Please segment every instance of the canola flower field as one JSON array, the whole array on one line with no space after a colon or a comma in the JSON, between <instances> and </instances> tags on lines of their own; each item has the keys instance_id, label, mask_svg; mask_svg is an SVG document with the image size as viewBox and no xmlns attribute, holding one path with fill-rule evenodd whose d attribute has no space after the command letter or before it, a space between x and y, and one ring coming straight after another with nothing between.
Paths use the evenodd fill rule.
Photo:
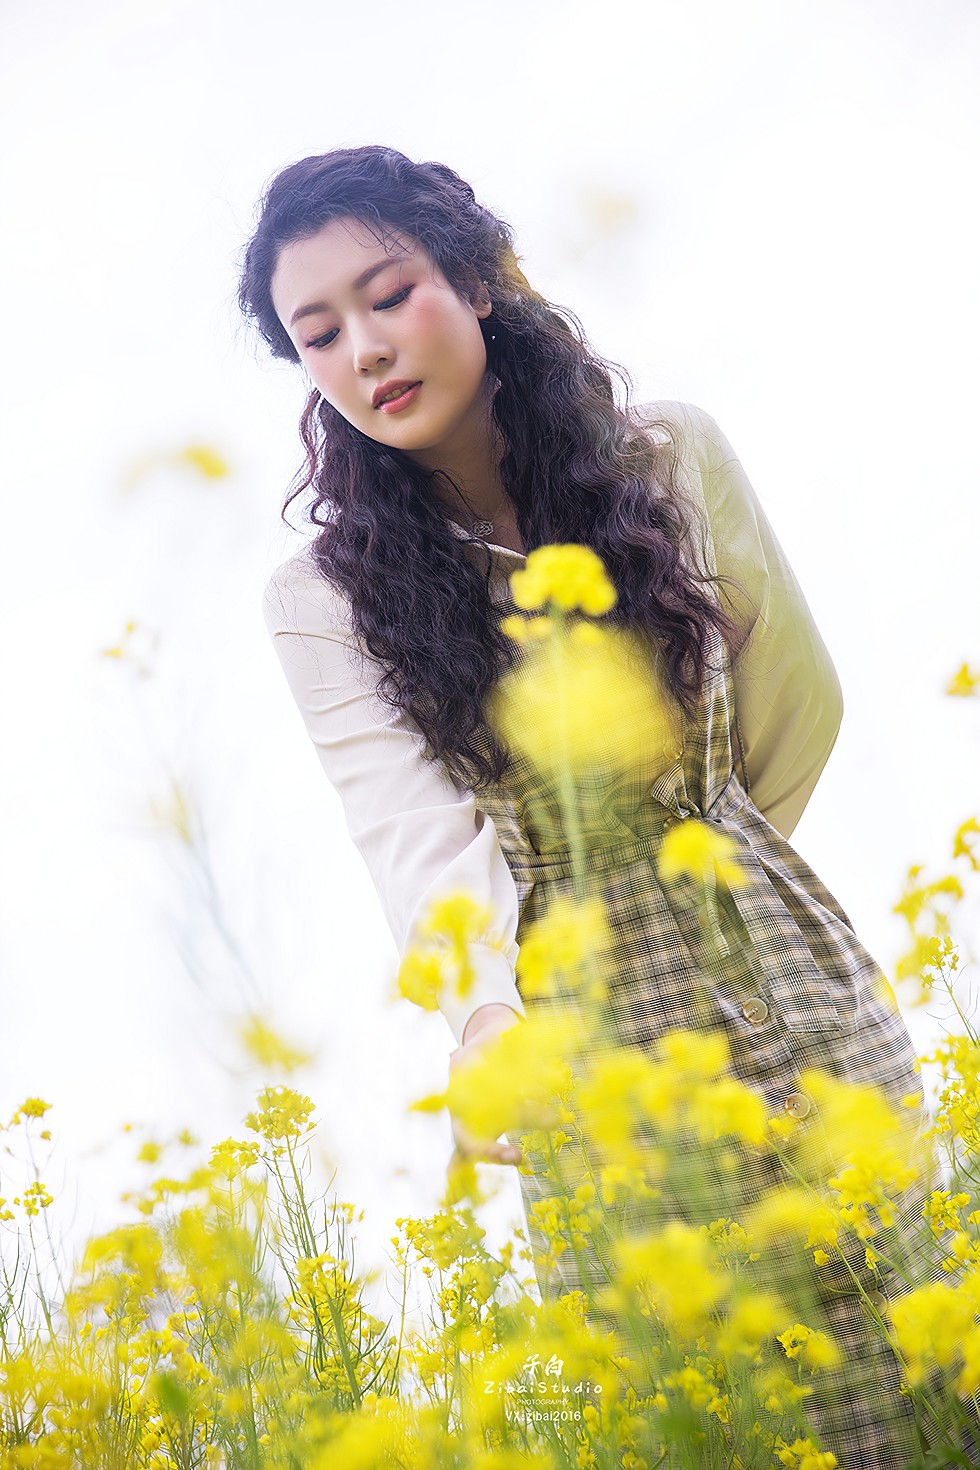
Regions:
<instances>
[{"instance_id":1,"label":"canola flower field","mask_svg":"<svg viewBox=\"0 0 980 1470\"><path fill-rule=\"evenodd\" d=\"M672 1030L652 1048L622 1047L604 1029L608 916L584 879L528 931L517 966L523 996L552 1003L496 1033L419 1110L448 1109L470 1137L519 1139L525 1162L551 1191L533 1211L548 1252L536 1261L522 1232L494 1255L478 1220L488 1167L457 1151L437 1214L401 1221L391 1249L406 1286L421 1276L431 1287L433 1308L426 1321L380 1320L367 1310L349 1239L357 1209L311 1184L315 1103L283 1080L262 1089L239 1137L215 1143L205 1164L126 1196L129 1222L89 1242L53 1298L39 1265L52 1197L34 1161L51 1138L46 1101L28 1097L4 1126L6 1150L22 1159L31 1182L0 1202L0 1468L294 1470L517 1470L651 1470L655 1467L832 1470L838 1462L807 1413L815 1392L848 1372L812 1287L812 1268L842 1263L897 1369L908 1406L906 1470L975 1463L968 1436L980 1417L980 1039L960 998L961 930L980 861L980 823L971 815L954 835L949 870L931 879L915 866L895 909L908 923L908 947L895 973L896 990L911 1006L944 991L962 1024L927 1059L941 1070L940 1098L925 1138L881 1095L812 1068L801 1081L817 1105L818 1129L768 1111L760 1095L731 1074L725 1036ZM638 743L674 738L657 686L637 694L634 644L600 619L616 600L601 564L585 547L545 547L511 580L519 615L505 629L524 653L519 681L502 680L495 713L501 731L560 784L570 833L579 815L577 773L599 758L627 766ZM398 975L399 993L432 1010L446 987L472 984L467 945L493 918L463 892L437 902ZM695 881L707 914L719 884L737 886L741 873L726 835L692 819L666 834L658 862L662 882ZM745 1152L779 1161L786 1184L757 1199L741 1218L712 1214L711 1184ZM905 1280L892 1229L901 1200L919 1180L943 1185L924 1189L918 1279ZM305 1058L254 1017L247 1038L253 1056L287 1079ZM535 1280L572 1255L589 1290L540 1294ZM980 675L964 665L948 686L953 697L977 697ZM866 1274L891 1271L904 1281L885 1298L867 1290ZM700 1225L664 1207L672 1196L696 1202ZM594 712L612 707L629 712L610 729ZM938 1153L944 1161L942 1182L928 1172ZM920 1279L929 1250L935 1279ZM540 693L529 719L527 687Z\"/></svg>"}]
</instances>

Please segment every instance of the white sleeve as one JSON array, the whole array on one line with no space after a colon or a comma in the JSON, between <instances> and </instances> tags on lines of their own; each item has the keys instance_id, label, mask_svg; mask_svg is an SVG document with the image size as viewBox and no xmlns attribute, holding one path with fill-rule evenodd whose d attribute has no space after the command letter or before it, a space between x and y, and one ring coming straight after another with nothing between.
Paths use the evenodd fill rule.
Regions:
<instances>
[{"instance_id":1,"label":"white sleeve","mask_svg":"<svg viewBox=\"0 0 980 1470\"><path fill-rule=\"evenodd\" d=\"M356 640L342 595L326 583L302 551L276 568L263 593L263 614L279 660L328 779L340 796L349 833L367 865L400 956L414 943L416 924L434 897L462 890L491 910L489 931L476 937L469 950L476 978L467 996L443 994L439 1006L459 1044L468 1019L482 1004L502 1003L525 1016L515 979L518 917L517 890L490 817L478 809L473 792L461 791L447 774L423 757L424 740L415 722L381 702L376 690L382 670Z\"/></svg>"}]
</instances>

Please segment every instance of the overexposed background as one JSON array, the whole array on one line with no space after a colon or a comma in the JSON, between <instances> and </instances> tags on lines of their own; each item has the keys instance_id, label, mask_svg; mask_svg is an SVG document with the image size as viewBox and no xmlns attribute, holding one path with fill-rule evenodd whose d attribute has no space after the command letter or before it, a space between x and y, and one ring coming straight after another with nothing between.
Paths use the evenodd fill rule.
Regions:
<instances>
[{"instance_id":1,"label":"overexposed background","mask_svg":"<svg viewBox=\"0 0 980 1470\"><path fill-rule=\"evenodd\" d=\"M304 538L282 528L277 511L299 459L300 372L256 353L235 317L236 265L262 185L285 163L335 147L380 142L452 165L515 227L527 275L551 300L571 306L601 352L631 369L638 398L681 398L706 407L732 441L793 564L841 676L846 710L842 734L793 842L835 892L876 957L890 965L904 936L891 910L910 862L944 863L954 828L977 808L978 705L942 694L956 666L979 659L976 430L980 11L968 0L917 5L889 0L661 0L601 5L505 0L488 10L435 0L367 7L221 0L5 4L0 9L2 463L5 475L2 872L4 992L0 1122L30 1093L48 1099L58 1147L47 1180L69 1241L121 1218L118 1194L142 1175L124 1120L163 1142L188 1126L206 1143L237 1134L260 1077L244 1063L229 1024L253 1000L318 1053L300 1084L316 1098L339 1193L365 1209L361 1263L381 1261L397 1215L433 1210L451 1147L446 1117L404 1117L404 1100L441 1086L452 1039L443 1019L388 1000L396 957L369 880L286 687L259 615L267 573ZM197 443L226 455L233 473L212 481L171 457ZM182 793L197 841L180 842L174 791ZM518 1209L514 1172L499 1171L504 1207Z\"/></svg>"}]
</instances>

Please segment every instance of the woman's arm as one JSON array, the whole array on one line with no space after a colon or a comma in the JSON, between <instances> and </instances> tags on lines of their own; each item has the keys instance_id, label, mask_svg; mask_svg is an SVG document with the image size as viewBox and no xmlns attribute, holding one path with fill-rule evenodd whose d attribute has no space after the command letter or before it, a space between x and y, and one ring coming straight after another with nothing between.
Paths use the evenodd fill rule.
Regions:
<instances>
[{"instance_id":1,"label":"woman's arm","mask_svg":"<svg viewBox=\"0 0 980 1470\"><path fill-rule=\"evenodd\" d=\"M694 446L694 479L699 477L711 532L718 572L736 577L748 596L733 594L722 584L720 597L740 628L742 643L732 662L735 706L744 747L742 751L753 802L771 824L788 839L796 827L836 741L844 709L838 676L797 580L733 448L712 417L699 408L686 404L650 406L680 409Z\"/></svg>"},{"instance_id":2,"label":"woman's arm","mask_svg":"<svg viewBox=\"0 0 980 1470\"><path fill-rule=\"evenodd\" d=\"M473 793L461 792L439 768L423 759L424 741L415 723L382 703L375 693L381 667L359 648L347 617L345 599L321 579L303 551L279 566L264 589L263 614L280 662L325 772L341 799L348 829L369 870L400 955L412 945L416 924L432 898L462 889L491 908L490 930L476 937L469 950L476 977L468 996L443 995L439 1005L458 1043L462 1043L468 1023L480 1007L503 1005L522 1017L525 1013L514 979L518 917L517 891L491 819L477 808ZM499 1011L488 1011L468 1029L470 1040L486 1018L505 1015Z\"/></svg>"}]
</instances>

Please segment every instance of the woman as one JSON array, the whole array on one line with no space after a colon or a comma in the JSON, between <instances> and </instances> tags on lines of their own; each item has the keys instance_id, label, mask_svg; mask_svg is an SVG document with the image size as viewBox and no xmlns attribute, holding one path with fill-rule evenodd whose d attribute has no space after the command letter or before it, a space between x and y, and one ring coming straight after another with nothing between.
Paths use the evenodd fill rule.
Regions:
<instances>
[{"instance_id":1,"label":"woman","mask_svg":"<svg viewBox=\"0 0 980 1470\"><path fill-rule=\"evenodd\" d=\"M303 365L311 386L301 423L307 470L286 501L311 488L314 540L272 574L263 607L283 668L403 954L432 898L462 888L490 904L496 926L469 947L477 979L468 997L445 996L441 1007L458 1043L454 1065L526 1013L513 968L524 930L570 882L569 852L548 800L483 719L484 701L514 655L499 618L514 610L507 579L536 545L586 543L601 556L618 594L610 620L637 627L657 641L685 735L678 760L655 762L613 800L605 838L588 856L608 902L617 945L616 1007L632 1043L645 1046L670 1026L719 1027L729 1036L733 1070L793 1117L815 1107L797 1080L808 1064L881 1087L894 1103L921 1089L908 1030L878 989L880 973L836 901L788 841L832 749L841 719L840 684L793 573L727 440L705 412L674 402L624 412L615 405L609 367L521 274L510 231L449 168L367 146L301 160L271 181L243 261L239 302L276 357ZM823 1268L832 1327L851 1362L845 1402L823 1408L829 1443L842 1467L898 1464L881 1413L902 1413L896 1371L842 1265ZM701 961L696 918L658 884L653 857L666 825L698 815L735 837L750 882L722 910L720 942L728 957L706 1012L693 1004ZM519 1163L520 1149L505 1140L473 1140L453 1121L459 1150L498 1163ZM883 1307L890 1281L865 1274ZM537 1181L520 1175L529 1208ZM748 1177L748 1195L772 1182ZM910 1231L922 1195L909 1201Z\"/></svg>"}]
</instances>

